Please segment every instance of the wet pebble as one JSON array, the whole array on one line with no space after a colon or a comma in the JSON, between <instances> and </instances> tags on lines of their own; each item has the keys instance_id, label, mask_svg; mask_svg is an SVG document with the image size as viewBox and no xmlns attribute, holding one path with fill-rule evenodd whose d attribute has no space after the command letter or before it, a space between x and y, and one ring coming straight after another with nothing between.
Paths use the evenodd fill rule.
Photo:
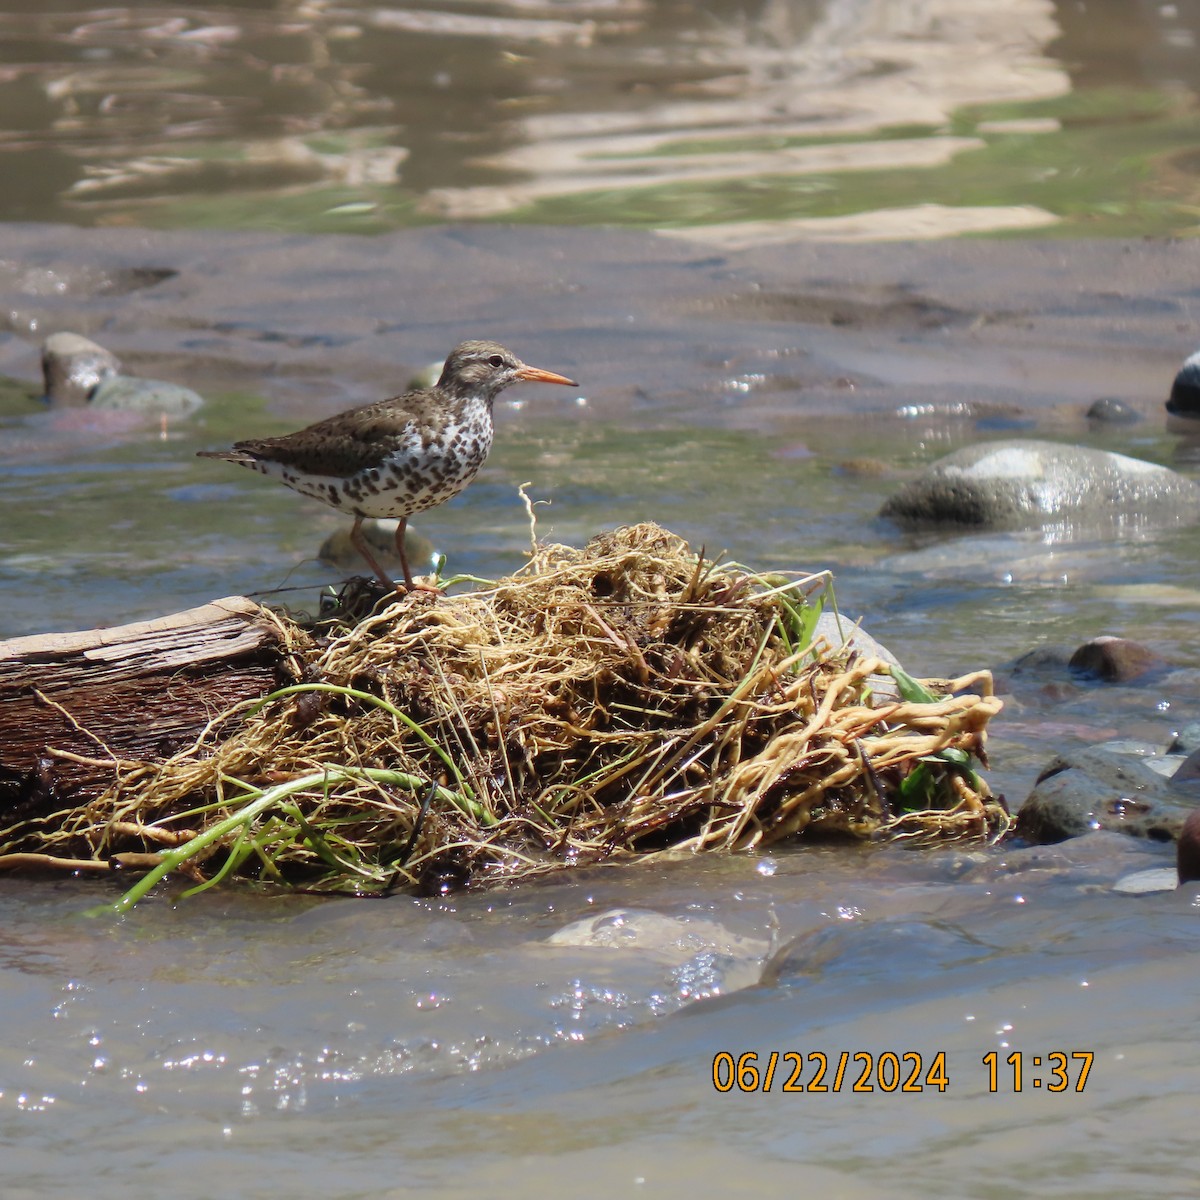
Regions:
<instances>
[{"instance_id":1,"label":"wet pebble","mask_svg":"<svg viewBox=\"0 0 1200 1200\"><path fill-rule=\"evenodd\" d=\"M1094 401L1086 412L1087 419L1099 423L1116 425L1133 424L1142 421L1142 415L1126 402L1114 397L1103 397Z\"/></svg>"},{"instance_id":2,"label":"wet pebble","mask_svg":"<svg viewBox=\"0 0 1200 1200\"><path fill-rule=\"evenodd\" d=\"M1147 646L1131 639L1109 636L1100 636L1081 645L1071 656L1068 665L1074 671L1106 683L1125 683L1139 678L1164 665L1164 660Z\"/></svg>"}]
</instances>

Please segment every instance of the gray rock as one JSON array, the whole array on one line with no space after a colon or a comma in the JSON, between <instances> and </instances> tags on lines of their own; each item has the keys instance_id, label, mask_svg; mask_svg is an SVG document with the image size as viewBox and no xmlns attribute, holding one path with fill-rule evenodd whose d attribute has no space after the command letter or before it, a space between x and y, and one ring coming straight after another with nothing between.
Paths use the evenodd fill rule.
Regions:
<instances>
[{"instance_id":1,"label":"gray rock","mask_svg":"<svg viewBox=\"0 0 1200 1200\"><path fill-rule=\"evenodd\" d=\"M82 406L100 383L118 374L121 365L116 356L98 344L80 335L69 332L60 332L48 336L42 344L41 355L45 395L51 404L63 406Z\"/></svg>"},{"instance_id":2,"label":"gray rock","mask_svg":"<svg viewBox=\"0 0 1200 1200\"><path fill-rule=\"evenodd\" d=\"M877 657L890 664L901 665L895 655L854 622L829 610L824 610L818 618L814 632L814 641L824 641L830 650L837 650L845 644L864 655ZM895 681L890 675L874 674L867 677L872 693L873 705L877 707L898 701L900 697Z\"/></svg>"},{"instance_id":3,"label":"gray rock","mask_svg":"<svg viewBox=\"0 0 1200 1200\"><path fill-rule=\"evenodd\" d=\"M880 514L908 525L954 525L973 528L1010 529L1059 522L1086 525L1114 522L1162 523L1200 517L1200 486L1166 467L1106 451L1028 439L970 445L938 461L886 502Z\"/></svg>"},{"instance_id":4,"label":"gray rock","mask_svg":"<svg viewBox=\"0 0 1200 1200\"><path fill-rule=\"evenodd\" d=\"M163 415L171 417L187 417L204 405L203 398L193 390L170 382L123 375L114 375L103 380L96 388L91 397L89 407L102 410L138 412L149 415Z\"/></svg>"},{"instance_id":5,"label":"gray rock","mask_svg":"<svg viewBox=\"0 0 1200 1200\"><path fill-rule=\"evenodd\" d=\"M1189 814L1196 808L1195 797L1149 766L1146 755L1129 746L1102 745L1079 749L1057 756L1043 772L1018 812L1016 833L1030 842L1056 842L1102 828L1158 841L1177 839Z\"/></svg>"},{"instance_id":6,"label":"gray rock","mask_svg":"<svg viewBox=\"0 0 1200 1200\"><path fill-rule=\"evenodd\" d=\"M847 644L864 654L872 655L892 664L898 664L899 661L894 654L853 621L828 610L823 610L817 620L815 631L815 639L824 639L832 650Z\"/></svg>"},{"instance_id":7,"label":"gray rock","mask_svg":"<svg viewBox=\"0 0 1200 1200\"><path fill-rule=\"evenodd\" d=\"M1177 733L1168 749L1167 754L1189 755L1200 749L1200 722L1192 722L1185 726Z\"/></svg>"},{"instance_id":8,"label":"gray rock","mask_svg":"<svg viewBox=\"0 0 1200 1200\"><path fill-rule=\"evenodd\" d=\"M1142 415L1130 405L1120 399L1112 397L1102 397L1093 402L1086 413L1087 419L1098 423L1120 425L1134 424L1142 421Z\"/></svg>"}]
</instances>

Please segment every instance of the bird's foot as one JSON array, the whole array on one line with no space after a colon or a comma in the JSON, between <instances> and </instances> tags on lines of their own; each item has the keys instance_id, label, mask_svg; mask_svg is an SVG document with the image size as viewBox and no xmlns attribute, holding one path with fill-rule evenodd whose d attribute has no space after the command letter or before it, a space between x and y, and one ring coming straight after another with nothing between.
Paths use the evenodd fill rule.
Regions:
<instances>
[{"instance_id":1,"label":"bird's foot","mask_svg":"<svg viewBox=\"0 0 1200 1200\"><path fill-rule=\"evenodd\" d=\"M414 579L403 583L397 582L395 588L397 595L401 597L412 595L424 594L433 597L445 596L444 590L434 585L420 582Z\"/></svg>"}]
</instances>

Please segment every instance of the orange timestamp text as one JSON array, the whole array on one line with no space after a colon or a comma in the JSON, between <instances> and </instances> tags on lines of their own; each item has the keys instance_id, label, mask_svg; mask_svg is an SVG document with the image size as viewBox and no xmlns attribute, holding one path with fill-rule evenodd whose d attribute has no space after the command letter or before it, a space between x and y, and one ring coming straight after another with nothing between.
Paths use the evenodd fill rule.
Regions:
<instances>
[{"instance_id":1,"label":"orange timestamp text","mask_svg":"<svg viewBox=\"0 0 1200 1200\"><path fill-rule=\"evenodd\" d=\"M795 1050L764 1052L716 1052L712 1061L712 1084L719 1093L781 1092L786 1093L946 1093L951 1083L945 1050L930 1054L914 1051L803 1052ZM1051 1093L1084 1092L1096 1054L1092 1051L1055 1050L1041 1053L1014 1051L1006 1055L993 1051L982 1056L981 1065L987 1070L983 1081L989 1093L1041 1090Z\"/></svg>"},{"instance_id":2,"label":"orange timestamp text","mask_svg":"<svg viewBox=\"0 0 1200 1200\"><path fill-rule=\"evenodd\" d=\"M845 1050L832 1054L816 1051L806 1053L799 1051L744 1052L736 1056L726 1051L717 1052L712 1062L712 1082L718 1092L770 1092L819 1094L846 1091L854 1093L922 1093L926 1091L946 1092L950 1083L944 1050L927 1056L919 1052L878 1052Z\"/></svg>"}]
</instances>

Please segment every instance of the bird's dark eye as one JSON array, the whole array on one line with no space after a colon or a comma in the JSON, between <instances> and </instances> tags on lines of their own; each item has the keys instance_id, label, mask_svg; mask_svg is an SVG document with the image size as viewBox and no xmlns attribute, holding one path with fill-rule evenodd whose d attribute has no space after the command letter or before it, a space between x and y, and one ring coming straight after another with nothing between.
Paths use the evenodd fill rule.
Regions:
<instances>
[{"instance_id":1,"label":"bird's dark eye","mask_svg":"<svg viewBox=\"0 0 1200 1200\"><path fill-rule=\"evenodd\" d=\"M504 364L504 360L502 356L497 354L494 354L489 357L488 361L490 365L496 368L501 368Z\"/></svg>"}]
</instances>

